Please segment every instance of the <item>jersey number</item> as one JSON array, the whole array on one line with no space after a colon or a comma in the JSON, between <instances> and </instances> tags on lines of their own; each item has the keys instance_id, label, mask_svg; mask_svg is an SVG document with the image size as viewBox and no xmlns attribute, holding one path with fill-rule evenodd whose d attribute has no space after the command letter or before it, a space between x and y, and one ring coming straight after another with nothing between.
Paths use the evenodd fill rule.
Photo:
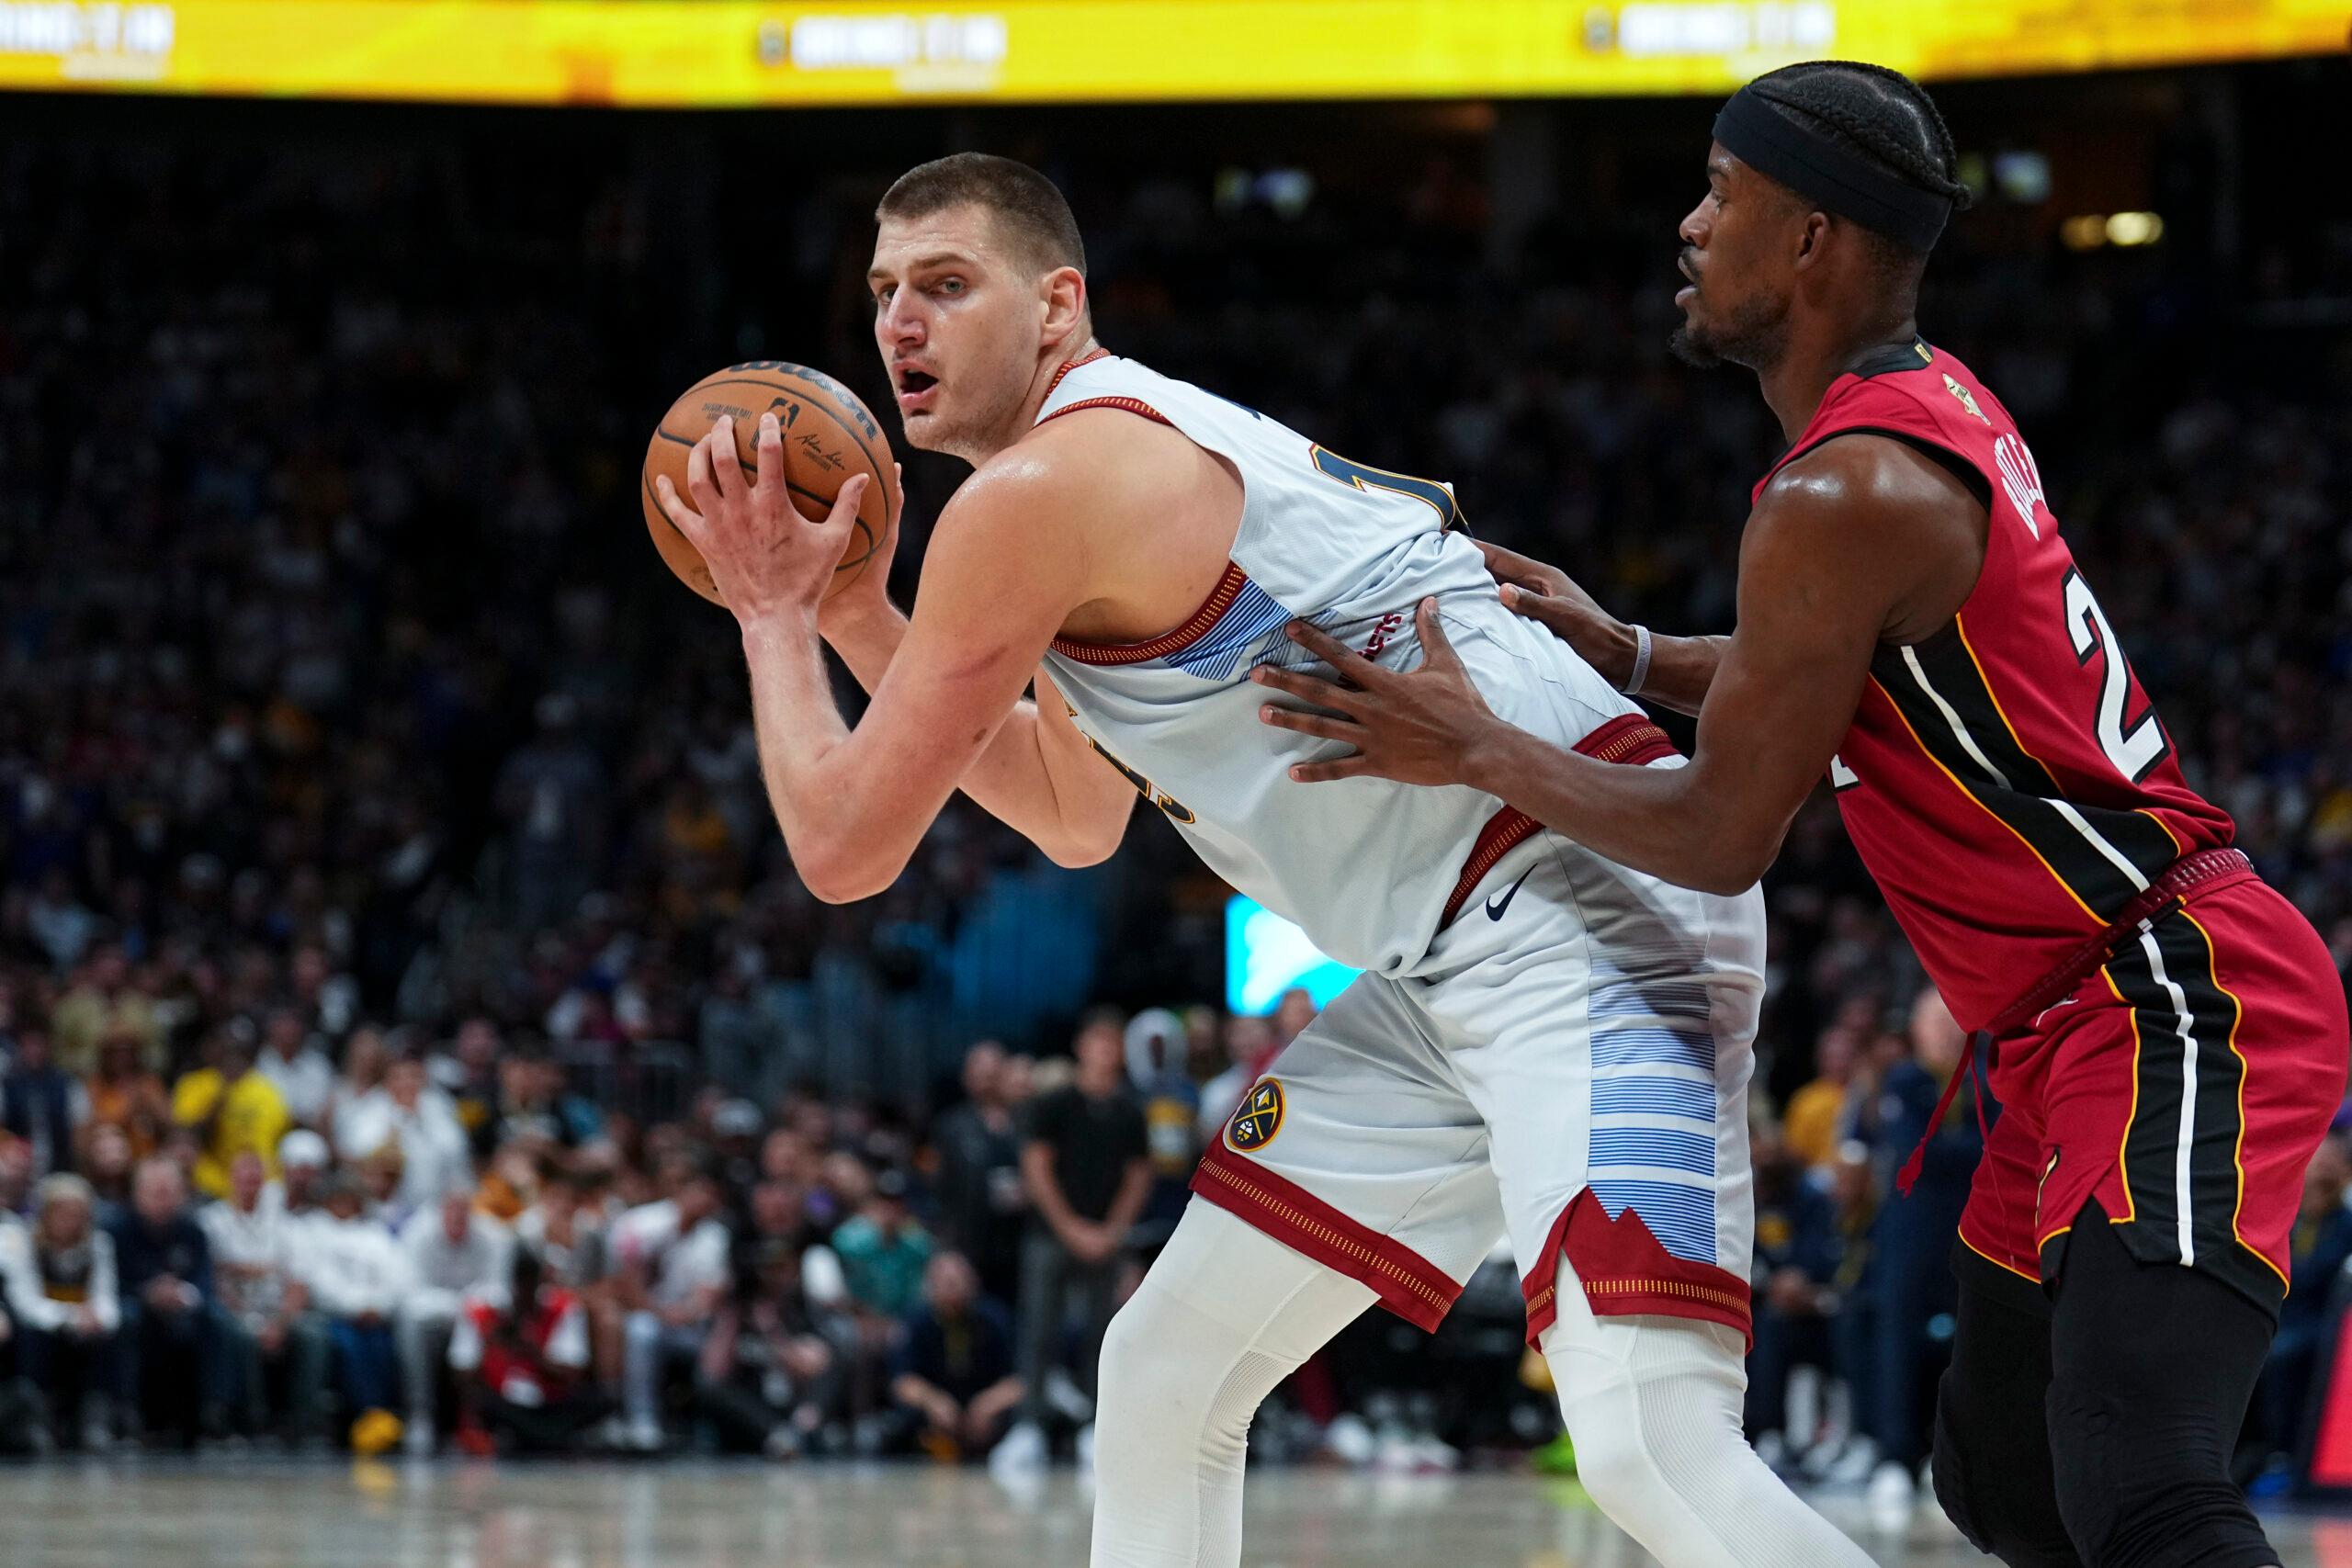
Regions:
<instances>
[{"instance_id":1,"label":"jersey number","mask_svg":"<svg viewBox=\"0 0 2352 1568\"><path fill-rule=\"evenodd\" d=\"M2102 678L2095 729L2104 753L2127 779L2138 784L2168 754L2169 745L2152 705L2135 721L2127 723L2131 671L2111 627L2080 572L2070 571L2064 582L2064 602L2069 634L2079 663L2086 667L2095 654L2102 659Z\"/></svg>"},{"instance_id":2,"label":"jersey number","mask_svg":"<svg viewBox=\"0 0 2352 1568\"><path fill-rule=\"evenodd\" d=\"M1412 497L1432 506L1440 519L1441 528L1447 531L1468 528L1450 489L1440 482L1375 468L1340 457L1317 445L1311 447L1311 462L1320 473L1361 491L1376 488Z\"/></svg>"}]
</instances>

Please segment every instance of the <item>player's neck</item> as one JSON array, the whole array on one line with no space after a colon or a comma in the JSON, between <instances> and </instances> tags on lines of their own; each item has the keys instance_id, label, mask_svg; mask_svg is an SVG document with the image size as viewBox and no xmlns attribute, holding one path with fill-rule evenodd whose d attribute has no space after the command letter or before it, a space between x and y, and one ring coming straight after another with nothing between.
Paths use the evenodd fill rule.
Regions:
<instances>
[{"instance_id":1,"label":"player's neck","mask_svg":"<svg viewBox=\"0 0 2352 1568\"><path fill-rule=\"evenodd\" d=\"M1793 444L1812 421L1829 387L1856 366L1888 346L1907 345L1918 337L1915 316L1906 312L1898 322L1882 319L1858 329L1851 324L1826 320L1803 323L1792 330L1791 339L1775 362L1758 370L1761 390L1790 444Z\"/></svg>"}]
</instances>

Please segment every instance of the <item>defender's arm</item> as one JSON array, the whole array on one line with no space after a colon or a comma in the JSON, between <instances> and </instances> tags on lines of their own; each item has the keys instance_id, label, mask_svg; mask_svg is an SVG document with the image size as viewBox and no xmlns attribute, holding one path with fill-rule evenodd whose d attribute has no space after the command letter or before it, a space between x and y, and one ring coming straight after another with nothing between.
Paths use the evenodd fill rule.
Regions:
<instances>
[{"instance_id":1,"label":"defender's arm","mask_svg":"<svg viewBox=\"0 0 2352 1568\"><path fill-rule=\"evenodd\" d=\"M1879 642L1919 597L1949 597L1951 581L1979 547L1970 502L1951 479L1890 443L1858 437L1831 444L1781 472L1761 498L1742 538L1736 632L1725 641L1701 708L1694 756L1683 769L1620 768L1559 750L1517 730L1497 730L1489 756L1473 765L1475 782L1609 858L1684 886L1728 895L1749 887L1771 863L1795 811L1821 777L1851 721Z\"/></svg>"},{"instance_id":2,"label":"defender's arm","mask_svg":"<svg viewBox=\"0 0 2352 1568\"><path fill-rule=\"evenodd\" d=\"M1357 754L1293 768L1306 783L1370 774L1419 783L1464 783L1498 796L1604 857L1685 886L1730 895L1750 886L1771 863L1791 819L1848 730L1879 641L1898 627L1941 624L1964 598L1981 560L1980 509L1951 476L1892 443L1860 436L1834 443L1783 470L1760 500L1742 538L1737 624L1706 692L1692 760L1682 769L1623 767L1583 757L1502 722L1487 711L1428 616L1428 664L1407 675L1371 666L1312 628L1294 625L1293 635L1329 659L1356 691L1268 667L1254 678L1340 716L1270 707L1267 723L1357 745Z\"/></svg>"}]
</instances>

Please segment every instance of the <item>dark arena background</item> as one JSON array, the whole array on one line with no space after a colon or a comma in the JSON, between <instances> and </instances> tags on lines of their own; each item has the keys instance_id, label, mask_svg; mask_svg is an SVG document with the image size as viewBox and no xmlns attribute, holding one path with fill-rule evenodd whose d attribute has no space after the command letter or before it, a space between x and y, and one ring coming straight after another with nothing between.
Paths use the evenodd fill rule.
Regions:
<instances>
[{"instance_id":1,"label":"dark arena background","mask_svg":"<svg viewBox=\"0 0 2352 1568\"><path fill-rule=\"evenodd\" d=\"M1700 197L1712 115L1743 79L1812 56L1883 60L1934 91L1977 199L1936 252L1919 323L1998 389L2031 443L2052 505L2198 787L2352 974L2352 230L2334 172L2351 86L2343 6L1469 3L1162 0L812 8L722 0L185 0L181 5L1 5L0 167L0 1561L28 1568L125 1563L458 1568L1079 1564L1087 1559L1088 1324L1023 1282L1040 1235L1023 1149L1057 1136L1082 1035L1115 1035L1149 1192L1116 1255L1123 1295L1169 1234L1206 1139L1343 976L1203 869L1159 812L1140 811L1109 863L1065 871L959 795L888 893L831 907L798 881L763 792L737 627L664 571L639 517L638 463L661 411L716 366L772 357L823 367L863 395L906 461L893 598L910 603L929 525L968 469L902 445L864 285L878 195L907 166L967 148L1032 163L1073 203L1102 342L1378 465L1451 481L1476 535L1565 566L1618 615L1676 632L1727 632L1747 491L1784 445L1747 371L1691 371L1668 357L1678 222ZM1748 1436L1880 1562L1975 1562L1920 1479L1954 1302L1944 1250L1981 1142L1968 1109L1929 1124L1957 1041L1820 790L1764 881L1771 949L1753 1108L1759 1228ZM1432 1337L1374 1312L1278 1390L1251 1429L1248 1562L1293 1568L1648 1563L1584 1496L1503 1250ZM2352 1244L2352 1131L2321 1146L2294 1235L2293 1287L2235 1461L2289 1565L2352 1563L2352 1378L2338 1335ZM1898 1201L1892 1172L1927 1133L1926 1178ZM962 1379L977 1410L942 1424L934 1384ZM513 1305L518 1258L557 1307Z\"/></svg>"}]
</instances>

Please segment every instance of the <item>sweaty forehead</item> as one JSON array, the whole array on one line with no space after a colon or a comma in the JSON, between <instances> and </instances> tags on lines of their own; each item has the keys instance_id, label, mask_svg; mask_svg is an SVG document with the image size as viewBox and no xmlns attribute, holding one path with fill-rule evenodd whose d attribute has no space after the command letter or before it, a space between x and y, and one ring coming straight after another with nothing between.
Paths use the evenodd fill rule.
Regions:
<instances>
[{"instance_id":1,"label":"sweaty forehead","mask_svg":"<svg viewBox=\"0 0 2352 1568\"><path fill-rule=\"evenodd\" d=\"M977 204L962 204L915 216L886 216L878 222L871 274L900 274L945 261L982 265L999 265L1008 259L1001 226L992 211Z\"/></svg>"}]
</instances>

